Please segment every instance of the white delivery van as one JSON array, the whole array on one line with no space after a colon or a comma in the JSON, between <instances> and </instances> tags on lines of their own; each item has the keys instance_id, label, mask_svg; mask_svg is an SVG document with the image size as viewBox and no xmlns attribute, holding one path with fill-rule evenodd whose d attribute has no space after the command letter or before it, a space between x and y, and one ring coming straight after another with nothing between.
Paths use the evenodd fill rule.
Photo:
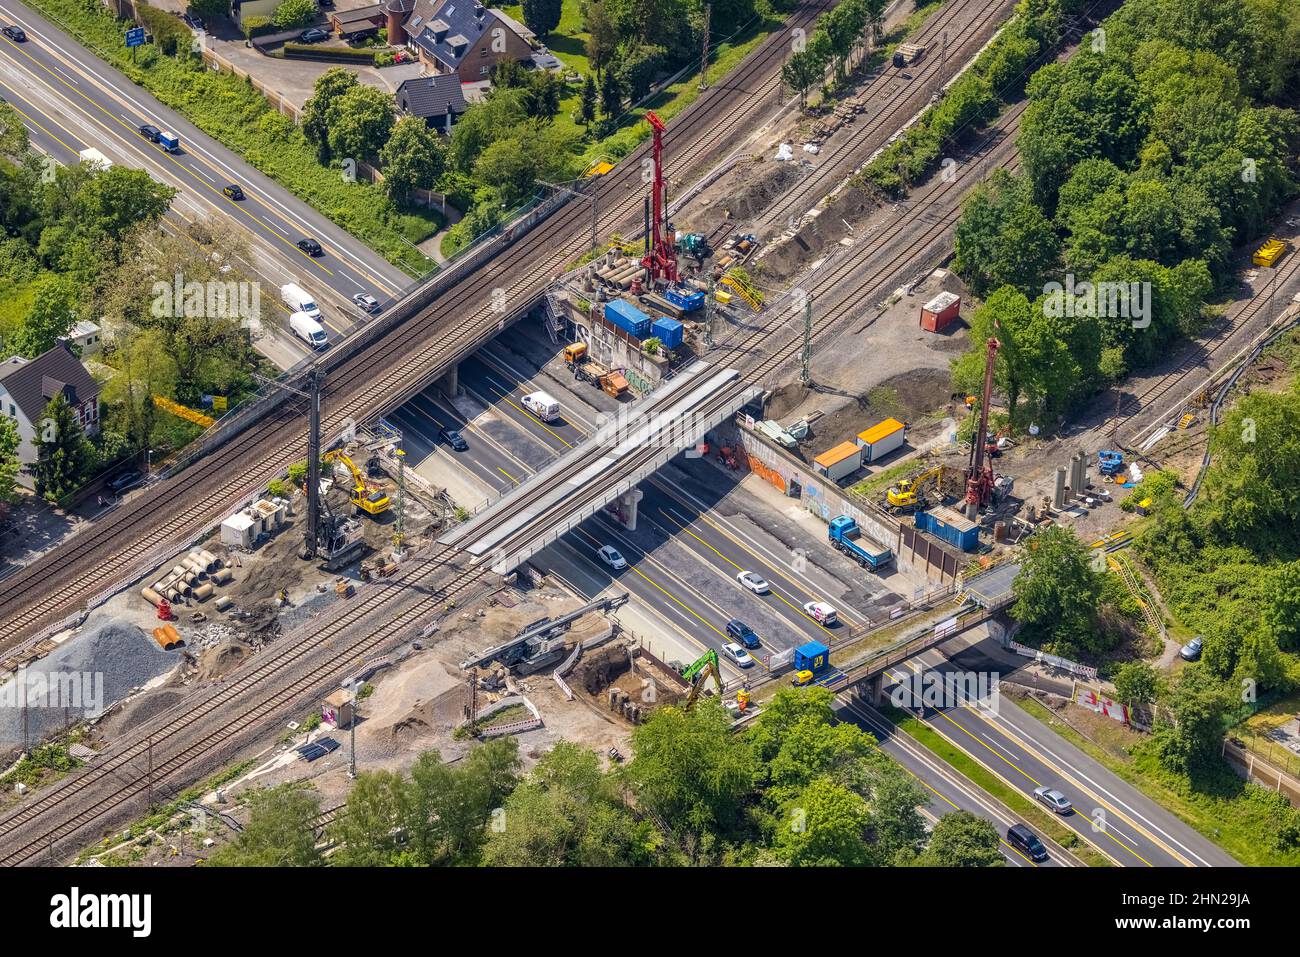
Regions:
<instances>
[{"instance_id":1,"label":"white delivery van","mask_svg":"<svg viewBox=\"0 0 1300 957\"><path fill-rule=\"evenodd\" d=\"M102 171L111 168L113 164L108 157L96 148L90 147L79 152L79 161L90 166L95 167Z\"/></svg>"},{"instance_id":2,"label":"white delivery van","mask_svg":"<svg viewBox=\"0 0 1300 957\"><path fill-rule=\"evenodd\" d=\"M321 315L320 310L308 293L296 284L290 283L281 287L282 302L293 312L301 312L305 313L315 320L319 320Z\"/></svg>"},{"instance_id":3,"label":"white delivery van","mask_svg":"<svg viewBox=\"0 0 1300 957\"><path fill-rule=\"evenodd\" d=\"M290 318L290 326L294 334L314 349L320 349L328 345L328 339L324 327L306 311L295 311Z\"/></svg>"},{"instance_id":4,"label":"white delivery van","mask_svg":"<svg viewBox=\"0 0 1300 957\"><path fill-rule=\"evenodd\" d=\"M544 422L550 422L558 418L560 410L559 403L547 393L541 391L525 395L522 399L523 407Z\"/></svg>"}]
</instances>

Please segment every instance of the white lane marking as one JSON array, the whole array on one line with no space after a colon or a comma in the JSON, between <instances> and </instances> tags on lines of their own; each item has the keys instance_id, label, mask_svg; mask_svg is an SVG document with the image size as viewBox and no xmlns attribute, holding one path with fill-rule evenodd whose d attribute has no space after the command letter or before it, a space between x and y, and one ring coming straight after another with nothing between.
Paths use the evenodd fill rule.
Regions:
<instances>
[{"instance_id":1,"label":"white lane marking","mask_svg":"<svg viewBox=\"0 0 1300 957\"><path fill-rule=\"evenodd\" d=\"M1018 762L1024 759L1003 745L986 732L981 735L993 746L1009 755Z\"/></svg>"}]
</instances>

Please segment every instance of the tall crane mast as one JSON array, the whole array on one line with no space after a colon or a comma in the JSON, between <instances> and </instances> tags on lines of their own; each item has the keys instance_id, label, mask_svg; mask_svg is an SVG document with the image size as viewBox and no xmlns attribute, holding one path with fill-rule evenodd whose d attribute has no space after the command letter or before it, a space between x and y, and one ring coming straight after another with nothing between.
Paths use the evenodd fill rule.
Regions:
<instances>
[{"instance_id":1,"label":"tall crane mast","mask_svg":"<svg viewBox=\"0 0 1300 957\"><path fill-rule=\"evenodd\" d=\"M966 517L972 521L977 518L979 509L991 502L994 488L993 468L985 462L987 432L996 354L1001 345L997 338L990 336L986 343L986 361L978 431L973 435L970 462L966 472Z\"/></svg>"},{"instance_id":2,"label":"tall crane mast","mask_svg":"<svg viewBox=\"0 0 1300 957\"><path fill-rule=\"evenodd\" d=\"M662 135L666 128L662 120L652 111L647 111L645 118L652 128L653 190L646 225L646 250L641 264L647 271L648 285L659 279L675 284L678 280L677 261L675 243L666 223L667 207L666 185L663 168Z\"/></svg>"}]
</instances>

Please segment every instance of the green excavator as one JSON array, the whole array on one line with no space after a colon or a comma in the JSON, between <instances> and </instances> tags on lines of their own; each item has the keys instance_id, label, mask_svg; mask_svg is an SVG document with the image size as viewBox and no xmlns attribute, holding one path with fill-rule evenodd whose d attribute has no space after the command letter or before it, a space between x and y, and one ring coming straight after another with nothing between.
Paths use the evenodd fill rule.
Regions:
<instances>
[{"instance_id":1,"label":"green excavator","mask_svg":"<svg viewBox=\"0 0 1300 957\"><path fill-rule=\"evenodd\" d=\"M682 673L682 678L690 684L690 691L684 705L684 710L690 710L702 691L709 676L713 677L718 693L722 695L723 687L719 658L716 651L710 650L685 669Z\"/></svg>"}]
</instances>

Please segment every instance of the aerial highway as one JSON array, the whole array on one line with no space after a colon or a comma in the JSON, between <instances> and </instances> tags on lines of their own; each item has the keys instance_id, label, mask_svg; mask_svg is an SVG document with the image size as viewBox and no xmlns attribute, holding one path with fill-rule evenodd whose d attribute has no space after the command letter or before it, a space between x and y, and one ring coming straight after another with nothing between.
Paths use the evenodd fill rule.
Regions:
<instances>
[{"instance_id":1,"label":"aerial highway","mask_svg":"<svg viewBox=\"0 0 1300 957\"><path fill-rule=\"evenodd\" d=\"M355 293L368 293L385 303L414 280L335 224L88 51L53 24L15 0L1 0L0 25L17 25L25 31L28 41L19 44L0 36L0 95L18 109L38 148L62 162L74 160L82 148L95 147L115 162L146 170L156 179L180 190L174 207L188 218L215 218L247 234L262 273L273 283L296 281L335 307L326 312L339 335L356 324L358 313L349 300ZM180 154L163 151L139 134L142 124L176 132L181 140ZM313 259L296 246L298 239L313 238L321 243L325 255ZM238 201L223 194L225 186L240 185L245 197ZM269 300L278 301L278 286L265 291Z\"/></svg>"},{"instance_id":2,"label":"aerial highway","mask_svg":"<svg viewBox=\"0 0 1300 957\"><path fill-rule=\"evenodd\" d=\"M551 277L589 246L592 214L588 202L573 200L550 216L543 227L490 247L486 256L436 280L431 305L413 294L389 309L390 322L381 319L362 330L351 348L346 344L324 355L326 434L336 434L348 420L362 422L399 405L491 339L509 319L533 303ZM5 648L30 638L72 615L104 587L103 567L127 567L184 543L304 455L305 418L300 404L272 395L255 429L228 429L230 439L210 454L135 496L112 514L110 521L77 536L8 578L0 607L0 634ZM789 41L782 32L769 38L721 84L707 89L675 120L666 140L677 171L701 168L733 139L778 109L779 72ZM648 149L644 145L591 187L599 192L599 234L607 234L640 221L640 158ZM791 27L806 27L828 3L808 1L789 17ZM212 503L206 508L194 508L194 502Z\"/></svg>"}]
</instances>

